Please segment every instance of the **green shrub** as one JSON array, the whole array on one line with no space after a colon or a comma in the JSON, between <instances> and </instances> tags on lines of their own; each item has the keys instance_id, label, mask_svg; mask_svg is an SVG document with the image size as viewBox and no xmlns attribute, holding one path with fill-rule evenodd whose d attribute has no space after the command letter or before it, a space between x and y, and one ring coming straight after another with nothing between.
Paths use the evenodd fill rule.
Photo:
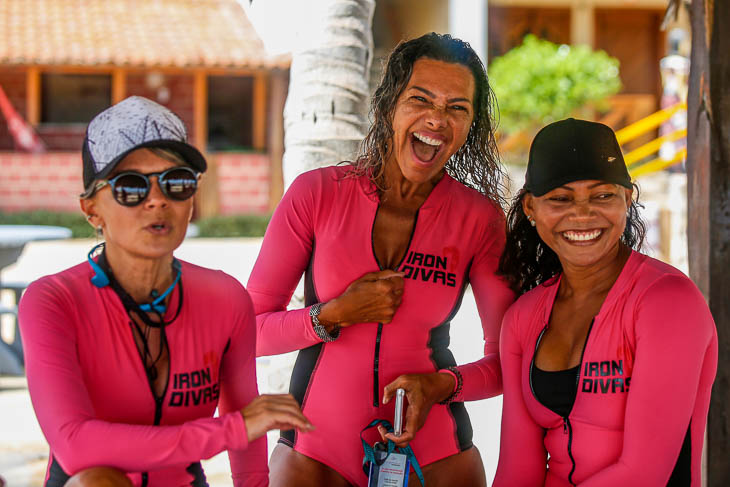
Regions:
<instances>
[{"instance_id":1,"label":"green shrub","mask_svg":"<svg viewBox=\"0 0 730 487\"><path fill-rule=\"evenodd\" d=\"M4 213L0 212L0 224L13 225L49 225L65 227L71 229L73 238L90 238L94 236L94 230L88 223L80 212L76 213L68 212L57 212L42 210L37 211L10 213Z\"/></svg>"},{"instance_id":2,"label":"green shrub","mask_svg":"<svg viewBox=\"0 0 730 487\"><path fill-rule=\"evenodd\" d=\"M603 108L602 101L620 90L619 61L602 51L594 51L586 45L579 46L557 45L528 34L522 44L494 60L489 67L489 80L498 101L500 117L499 128L506 135L522 130L532 131L554 121L568 117L577 109L590 103L597 108Z\"/></svg>"},{"instance_id":3,"label":"green shrub","mask_svg":"<svg viewBox=\"0 0 730 487\"><path fill-rule=\"evenodd\" d=\"M218 216L201 219L195 222L199 230L198 237L260 237L264 235L266 229L271 216L269 215L252 215L245 215Z\"/></svg>"}]
</instances>

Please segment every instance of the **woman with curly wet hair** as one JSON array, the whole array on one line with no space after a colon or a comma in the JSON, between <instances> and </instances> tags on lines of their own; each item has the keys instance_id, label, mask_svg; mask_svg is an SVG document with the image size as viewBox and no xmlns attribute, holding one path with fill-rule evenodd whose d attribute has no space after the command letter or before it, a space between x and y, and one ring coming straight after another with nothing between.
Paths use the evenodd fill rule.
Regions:
<instances>
[{"instance_id":1,"label":"woman with curly wet hair","mask_svg":"<svg viewBox=\"0 0 730 487\"><path fill-rule=\"evenodd\" d=\"M449 36L432 33L396 46L372 102L373 125L363 143L361 156L352 162L306 172L294 181L273 216L248 284L258 318L257 354L268 355L300 350L289 388L317 429L305 434L284 430L270 461L271 483L276 486L367 485L367 476L363 473L361 431L376 419L393 419L395 389L405 388L407 406L404 432L399 437L372 429L362 432L363 441L370 444L384 436L401 446L411 445L429 485L486 486L482 459L472 443L472 429L462 401L490 397L502 392L497 345L501 318L515 296L495 271L505 238L501 188L502 176L493 135L493 98L482 63L468 44ZM457 367L449 348L449 323L457 311L468 283L471 287L480 313L485 339L485 357L477 363ZM306 308L286 311L286 305L303 273ZM470 397L460 393L463 380L481 384L481 389Z\"/></svg>"},{"instance_id":2,"label":"woman with curly wet hair","mask_svg":"<svg viewBox=\"0 0 730 487\"><path fill-rule=\"evenodd\" d=\"M531 146L525 185L509 211L507 241L499 267L520 297L505 314L500 343L504 388L500 457L494 487L701 486L700 462L711 389L717 365L717 336L710 311L695 284L676 269L639 252L645 234L632 184L613 130L600 123L569 119L550 124L537 134Z\"/></svg>"}]
</instances>

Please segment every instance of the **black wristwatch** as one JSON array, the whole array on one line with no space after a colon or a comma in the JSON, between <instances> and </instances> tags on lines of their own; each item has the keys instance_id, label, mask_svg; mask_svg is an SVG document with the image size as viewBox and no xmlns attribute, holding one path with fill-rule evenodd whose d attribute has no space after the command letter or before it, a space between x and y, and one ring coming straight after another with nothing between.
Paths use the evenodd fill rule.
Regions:
<instances>
[{"instance_id":1,"label":"black wristwatch","mask_svg":"<svg viewBox=\"0 0 730 487\"><path fill-rule=\"evenodd\" d=\"M315 334L324 342L333 342L340 336L340 328L336 326L330 334L322 324L320 324L318 317L321 311L322 303L316 303L310 307L309 315L310 315Z\"/></svg>"}]
</instances>

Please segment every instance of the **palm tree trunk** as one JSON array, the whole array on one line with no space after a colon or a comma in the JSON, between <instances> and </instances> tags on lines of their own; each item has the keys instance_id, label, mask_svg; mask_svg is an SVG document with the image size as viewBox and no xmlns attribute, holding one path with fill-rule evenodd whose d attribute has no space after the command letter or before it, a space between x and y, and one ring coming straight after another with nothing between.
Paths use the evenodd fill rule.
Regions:
<instances>
[{"instance_id":1,"label":"palm tree trunk","mask_svg":"<svg viewBox=\"0 0 730 487\"><path fill-rule=\"evenodd\" d=\"M311 2L312 8L321 9L321 21L305 27L309 33L306 37L311 42L292 53L289 91L284 111L285 149L283 160L284 183L287 187L298 174L311 169L354 158L367 129L368 81L373 48L372 21L376 0L317 0Z\"/></svg>"}]
</instances>

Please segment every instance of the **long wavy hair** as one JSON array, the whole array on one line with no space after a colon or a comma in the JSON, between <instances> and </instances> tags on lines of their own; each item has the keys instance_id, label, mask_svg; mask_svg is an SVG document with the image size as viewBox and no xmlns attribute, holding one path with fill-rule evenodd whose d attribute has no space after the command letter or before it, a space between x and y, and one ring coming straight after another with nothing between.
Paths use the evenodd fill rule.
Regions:
<instances>
[{"instance_id":1,"label":"long wavy hair","mask_svg":"<svg viewBox=\"0 0 730 487\"><path fill-rule=\"evenodd\" d=\"M420 57L463 65L471 71L475 81L474 118L465 143L448 161L445 168L450 176L467 186L475 189L488 197L504 208L506 207L504 178L494 134L496 100L490 87L484 65L469 44L447 34L443 35L431 32L413 40L401 42L389 56L382 79L372 99L370 113L372 124L360 147L359 156L352 163L351 175L368 177L379 190L384 190L384 166L391 153L392 147L391 141L394 134L392 123L397 101L410 79L414 64Z\"/></svg>"},{"instance_id":2,"label":"long wavy hair","mask_svg":"<svg viewBox=\"0 0 730 487\"><path fill-rule=\"evenodd\" d=\"M537 232L536 228L531 225L523 210L522 201L528 192L522 188L514 198L507 215L507 231L505 247L499 262L498 273L506 278L511 288L518 294L524 293L562 272L562 266L556 253L542 241ZM626 226L619 240L627 246L635 250L640 250L643 245L646 233L646 226L639 213L639 209L644 207L639 202L639 187L633 183L634 189L632 201L627 213Z\"/></svg>"}]
</instances>

